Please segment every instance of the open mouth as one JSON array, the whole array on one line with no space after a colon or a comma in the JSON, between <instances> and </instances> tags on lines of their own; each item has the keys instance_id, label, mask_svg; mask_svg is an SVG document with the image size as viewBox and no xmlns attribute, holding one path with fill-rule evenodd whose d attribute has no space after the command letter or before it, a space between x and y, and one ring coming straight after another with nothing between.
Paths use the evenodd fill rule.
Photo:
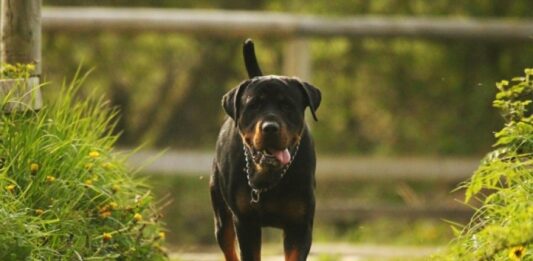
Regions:
<instances>
[{"instance_id":1,"label":"open mouth","mask_svg":"<svg viewBox=\"0 0 533 261\"><path fill-rule=\"evenodd\" d=\"M291 154L288 148L283 149L279 150L270 149L258 150L250 146L253 160L255 164L262 165L272 165L274 166L279 165L284 166L290 163L292 158Z\"/></svg>"},{"instance_id":2,"label":"open mouth","mask_svg":"<svg viewBox=\"0 0 533 261\"><path fill-rule=\"evenodd\" d=\"M295 144L291 149L291 146L280 149L273 149L269 148L263 149L258 149L245 143L244 148L246 163L245 173L247 173L248 183L252 188L264 191L269 189L277 184L283 177L294 159L298 150L299 144Z\"/></svg>"}]
</instances>

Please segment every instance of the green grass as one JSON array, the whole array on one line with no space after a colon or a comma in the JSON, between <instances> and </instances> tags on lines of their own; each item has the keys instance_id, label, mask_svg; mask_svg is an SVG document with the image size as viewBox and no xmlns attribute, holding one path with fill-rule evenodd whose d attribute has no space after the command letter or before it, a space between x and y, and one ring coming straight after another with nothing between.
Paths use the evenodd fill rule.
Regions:
<instances>
[{"instance_id":1,"label":"green grass","mask_svg":"<svg viewBox=\"0 0 533 261\"><path fill-rule=\"evenodd\" d=\"M341 225L332 223L323 223L318 220L315 231L315 242L347 242L361 244L390 245L407 246L434 246L446 244L453 236L448 224L439 219L423 218L418 219L396 218L388 216L375 219L363 220L355 224L345 224Z\"/></svg>"},{"instance_id":2,"label":"green grass","mask_svg":"<svg viewBox=\"0 0 533 261\"><path fill-rule=\"evenodd\" d=\"M124 167L125 155L118 155L112 151L117 137L111 134L117 113L108 107L106 101L91 96L78 99L77 94L84 77L75 77L72 82L61 87L61 94L57 99L46 102L46 106L38 112L30 111L0 115L0 260L102 260L106 259L133 260L158 260L166 258L160 246L163 242L162 225L149 188ZM6 95L1 102L2 109L8 103L16 100L15 95ZM44 89L57 87L48 84Z\"/></svg>"}]
</instances>

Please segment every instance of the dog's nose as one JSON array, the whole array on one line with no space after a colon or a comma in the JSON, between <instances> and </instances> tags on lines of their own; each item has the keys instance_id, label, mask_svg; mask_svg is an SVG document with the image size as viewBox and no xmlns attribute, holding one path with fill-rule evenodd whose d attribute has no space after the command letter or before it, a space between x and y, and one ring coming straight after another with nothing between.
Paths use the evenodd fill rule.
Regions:
<instances>
[{"instance_id":1,"label":"dog's nose","mask_svg":"<svg viewBox=\"0 0 533 261\"><path fill-rule=\"evenodd\" d=\"M278 132L280 128L279 124L277 122L271 121L267 121L263 123L262 122L261 129L264 134L274 134Z\"/></svg>"}]
</instances>

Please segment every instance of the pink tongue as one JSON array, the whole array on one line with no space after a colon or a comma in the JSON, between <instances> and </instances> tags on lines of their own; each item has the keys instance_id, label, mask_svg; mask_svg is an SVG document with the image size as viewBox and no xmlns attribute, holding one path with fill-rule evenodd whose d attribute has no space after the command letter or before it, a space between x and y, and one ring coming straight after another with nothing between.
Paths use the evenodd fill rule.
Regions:
<instances>
[{"instance_id":1,"label":"pink tongue","mask_svg":"<svg viewBox=\"0 0 533 261\"><path fill-rule=\"evenodd\" d=\"M277 160L281 162L281 164L285 165L289 163L291 159L291 156L288 149L284 149L286 150L278 151L270 151L270 152Z\"/></svg>"}]
</instances>

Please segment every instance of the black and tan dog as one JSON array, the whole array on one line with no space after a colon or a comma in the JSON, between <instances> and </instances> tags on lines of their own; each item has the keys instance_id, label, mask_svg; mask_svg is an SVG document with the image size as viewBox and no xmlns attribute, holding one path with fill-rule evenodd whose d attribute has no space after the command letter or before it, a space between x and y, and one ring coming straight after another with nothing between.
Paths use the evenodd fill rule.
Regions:
<instances>
[{"instance_id":1,"label":"black and tan dog","mask_svg":"<svg viewBox=\"0 0 533 261\"><path fill-rule=\"evenodd\" d=\"M238 260L235 248L235 239L238 239L242 261L260 260L261 242L261 228L267 226L281 228L284 233L285 260L306 260L311 244L315 202L314 194L315 184L315 153L312 139L304 120L304 113L306 106L310 108L313 117L316 121L315 112L321 102L321 92L311 85L296 78L270 75L263 77L256 60L252 40L247 40L244 44L243 51L246 66L250 79L244 81L223 96L222 105L229 117L225 121L219 133L210 185L211 194L215 217L215 231L217 240L227 260Z\"/></svg>"}]
</instances>

